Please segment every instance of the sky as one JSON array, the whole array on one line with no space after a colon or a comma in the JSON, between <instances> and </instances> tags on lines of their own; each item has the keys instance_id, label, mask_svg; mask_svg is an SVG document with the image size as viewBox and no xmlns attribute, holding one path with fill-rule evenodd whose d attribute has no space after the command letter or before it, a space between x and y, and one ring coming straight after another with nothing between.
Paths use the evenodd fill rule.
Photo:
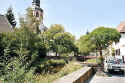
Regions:
<instances>
[{"instance_id":1,"label":"sky","mask_svg":"<svg viewBox=\"0 0 125 83\"><path fill-rule=\"evenodd\" d=\"M85 34L87 30L90 32L94 29L99 26L112 27L116 28L120 23L120 22L125 21L125 0L41 0L41 8L43 8L44 12L44 24L48 27L50 27L51 24L62 24L65 28L67 32L71 32L72 34L76 36L76 38L79 38L80 36ZM0 3L0 14L5 14L5 11L6 13L8 7L11 6L13 7L14 13L16 17L17 22L19 18L19 17L25 14L26 13L25 9L32 5L32 0L2 0Z\"/></svg>"}]
</instances>

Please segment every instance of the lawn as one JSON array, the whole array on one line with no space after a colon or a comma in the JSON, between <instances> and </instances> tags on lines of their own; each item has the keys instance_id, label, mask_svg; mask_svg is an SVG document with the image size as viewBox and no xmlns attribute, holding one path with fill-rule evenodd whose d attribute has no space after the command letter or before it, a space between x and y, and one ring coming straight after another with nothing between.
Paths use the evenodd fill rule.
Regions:
<instances>
[{"instance_id":1,"label":"lawn","mask_svg":"<svg viewBox=\"0 0 125 83\"><path fill-rule=\"evenodd\" d=\"M97 62L96 58L92 59L88 59L87 61L84 62L89 63L97 63Z\"/></svg>"}]
</instances>

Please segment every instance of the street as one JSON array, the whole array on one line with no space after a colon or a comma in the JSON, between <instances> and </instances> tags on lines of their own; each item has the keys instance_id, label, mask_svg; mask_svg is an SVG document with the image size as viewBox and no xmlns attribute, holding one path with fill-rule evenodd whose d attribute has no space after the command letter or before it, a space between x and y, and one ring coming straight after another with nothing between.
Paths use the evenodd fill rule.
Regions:
<instances>
[{"instance_id":1,"label":"street","mask_svg":"<svg viewBox=\"0 0 125 83\"><path fill-rule=\"evenodd\" d=\"M92 78L89 83L125 83L125 72L111 72L107 74L109 75L105 77L103 76L99 76L95 74Z\"/></svg>"}]
</instances>

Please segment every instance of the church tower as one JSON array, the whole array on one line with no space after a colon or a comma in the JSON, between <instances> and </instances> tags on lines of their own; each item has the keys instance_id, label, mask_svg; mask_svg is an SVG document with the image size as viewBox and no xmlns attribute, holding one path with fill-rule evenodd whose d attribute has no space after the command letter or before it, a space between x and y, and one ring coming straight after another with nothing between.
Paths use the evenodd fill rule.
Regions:
<instances>
[{"instance_id":1,"label":"church tower","mask_svg":"<svg viewBox=\"0 0 125 83\"><path fill-rule=\"evenodd\" d=\"M33 14L37 19L39 22L42 21L43 21L43 10L44 9L40 8L40 0L33 0L32 4L33 10Z\"/></svg>"},{"instance_id":2,"label":"church tower","mask_svg":"<svg viewBox=\"0 0 125 83\"><path fill-rule=\"evenodd\" d=\"M40 0L33 0L32 5L33 10L33 14L36 18L38 20L39 24L38 29L39 27L40 32L46 31L48 29L46 28L48 27L44 26L43 21L43 10L44 9L40 8Z\"/></svg>"}]
</instances>

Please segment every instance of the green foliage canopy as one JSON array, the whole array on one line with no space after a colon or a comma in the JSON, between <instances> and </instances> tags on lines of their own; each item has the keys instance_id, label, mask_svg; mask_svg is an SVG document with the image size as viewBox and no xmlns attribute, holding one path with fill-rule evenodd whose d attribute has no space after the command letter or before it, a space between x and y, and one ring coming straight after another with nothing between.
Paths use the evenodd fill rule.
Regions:
<instances>
[{"instance_id":1,"label":"green foliage canopy","mask_svg":"<svg viewBox=\"0 0 125 83\"><path fill-rule=\"evenodd\" d=\"M99 27L97 28L90 33L91 40L92 40L94 44L95 42L96 48L96 49L100 51L100 55L102 55L102 50L105 49L114 42L118 42L121 36L120 34L116 29L112 28L103 27Z\"/></svg>"},{"instance_id":2,"label":"green foliage canopy","mask_svg":"<svg viewBox=\"0 0 125 83\"><path fill-rule=\"evenodd\" d=\"M12 7L9 7L7 11L6 16L9 22L12 26L14 29L16 25L16 22L13 11Z\"/></svg>"},{"instance_id":3,"label":"green foliage canopy","mask_svg":"<svg viewBox=\"0 0 125 83\"><path fill-rule=\"evenodd\" d=\"M52 25L45 33L45 34L49 40L48 43L49 41L50 50L52 50L52 51L60 54L65 53L69 53L75 50L76 48L75 43L74 45L75 39L75 37L71 34L67 32L65 32L64 27L62 25L56 24L54 25Z\"/></svg>"},{"instance_id":4,"label":"green foliage canopy","mask_svg":"<svg viewBox=\"0 0 125 83\"><path fill-rule=\"evenodd\" d=\"M91 40L89 35L83 35L83 37L82 35L78 41L77 40L77 45L79 49L79 53L87 55L88 54L94 50L95 48L95 44L93 44Z\"/></svg>"}]
</instances>

